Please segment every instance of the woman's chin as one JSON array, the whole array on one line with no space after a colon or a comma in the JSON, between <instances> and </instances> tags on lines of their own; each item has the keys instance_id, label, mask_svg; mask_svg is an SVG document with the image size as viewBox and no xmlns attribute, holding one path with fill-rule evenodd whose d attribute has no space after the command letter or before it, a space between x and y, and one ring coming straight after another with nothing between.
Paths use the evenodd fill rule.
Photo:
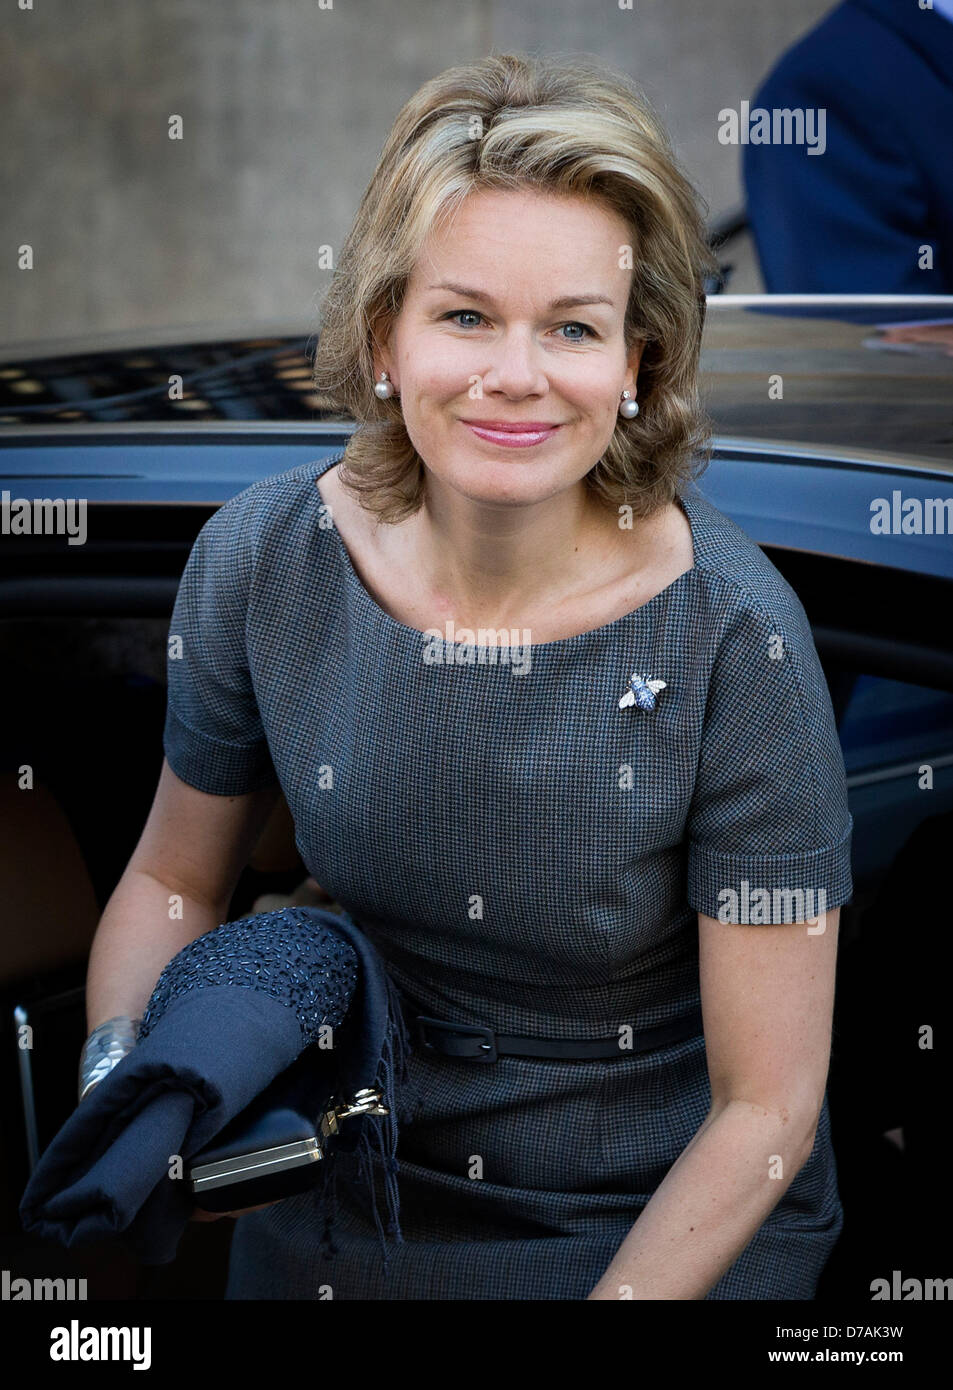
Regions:
<instances>
[{"instance_id":1,"label":"woman's chin","mask_svg":"<svg viewBox=\"0 0 953 1390\"><path fill-rule=\"evenodd\" d=\"M506 505L530 505L544 501L573 486L578 480L552 465L551 461L530 461L526 456L527 451L514 451L515 458L491 458L479 452L462 460L457 467L440 475L445 484L475 503Z\"/></svg>"},{"instance_id":2,"label":"woman's chin","mask_svg":"<svg viewBox=\"0 0 953 1390\"><path fill-rule=\"evenodd\" d=\"M547 486L537 481L521 485L515 480L482 479L477 483L471 475L455 489L473 503L494 506L529 506L545 501L563 490L568 485L553 479Z\"/></svg>"}]
</instances>

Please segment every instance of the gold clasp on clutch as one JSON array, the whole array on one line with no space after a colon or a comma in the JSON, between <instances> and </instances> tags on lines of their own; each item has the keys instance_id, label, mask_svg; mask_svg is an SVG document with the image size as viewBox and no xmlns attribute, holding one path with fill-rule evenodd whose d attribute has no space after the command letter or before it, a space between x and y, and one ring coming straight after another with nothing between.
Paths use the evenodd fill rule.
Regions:
<instances>
[{"instance_id":1,"label":"gold clasp on clutch","mask_svg":"<svg viewBox=\"0 0 953 1390\"><path fill-rule=\"evenodd\" d=\"M322 1138L326 1138L338 1132L339 1122L344 1119L359 1115L386 1115L390 1112L382 1103L382 1095L379 1089L371 1087L358 1090L350 1102L336 1101L321 1117Z\"/></svg>"}]
</instances>

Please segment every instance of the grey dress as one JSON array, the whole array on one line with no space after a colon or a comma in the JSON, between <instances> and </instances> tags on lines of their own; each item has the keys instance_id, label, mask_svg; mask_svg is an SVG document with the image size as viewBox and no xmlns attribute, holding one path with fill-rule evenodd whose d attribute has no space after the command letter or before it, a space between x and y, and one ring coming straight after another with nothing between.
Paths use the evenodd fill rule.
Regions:
<instances>
[{"instance_id":1,"label":"grey dress","mask_svg":"<svg viewBox=\"0 0 953 1390\"><path fill-rule=\"evenodd\" d=\"M828 910L850 899L850 833L844 770L827 688L798 598L750 538L692 488L680 499L693 529L694 566L639 609L589 632L520 651L440 644L388 615L365 589L319 495L315 479L343 456L338 452L251 485L220 508L198 535L181 582L169 634L182 636L182 656L170 661L164 752L178 777L209 794L241 794L279 781L295 821L297 845L306 867L378 946L398 987L428 1015L519 1034L575 1039L612 1036L680 1018L700 1003L696 912L718 917L726 893L769 889L775 921L799 920L791 893L824 890ZM489 1065L414 1051L410 1071L423 1107L398 1140L401 1244L384 1270L374 1222L344 1185L330 1254L311 1193L236 1220L226 1297L296 1299L585 1299L669 1169L704 1120L711 1099L702 1034L644 1053L604 1061L557 1061L504 1057ZM739 1258L710 1291L709 1299L809 1299L843 1224L826 1099L811 1156ZM618 706L633 673L667 682L651 709Z\"/></svg>"}]
</instances>

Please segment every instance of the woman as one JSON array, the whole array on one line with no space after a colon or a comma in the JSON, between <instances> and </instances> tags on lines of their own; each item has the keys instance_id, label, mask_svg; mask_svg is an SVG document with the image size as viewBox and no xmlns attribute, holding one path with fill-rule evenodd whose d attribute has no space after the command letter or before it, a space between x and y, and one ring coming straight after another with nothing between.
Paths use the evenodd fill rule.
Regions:
<instances>
[{"instance_id":1,"label":"woman","mask_svg":"<svg viewBox=\"0 0 953 1390\"><path fill-rule=\"evenodd\" d=\"M288 800L304 865L370 935L423 1026L410 1068L422 1109L400 1135L402 1237L384 1272L371 1219L343 1184L333 1253L322 1248L318 1208L307 1193L240 1216L227 1286L229 1298L665 1299L810 1298L842 1223L826 1100L838 911L851 892L844 772L827 690L800 602L759 548L690 485L708 438L695 384L710 259L696 197L656 120L630 82L587 59L567 64L502 55L446 72L424 86L399 114L340 257L326 302L316 384L361 424L343 452L259 482L227 502L201 530L181 583L170 633L182 636L182 659L170 661L164 768L148 826L98 933L90 978L91 1016L137 1010L172 951L217 922L279 787ZM169 890L186 898L182 937L129 926L162 915Z\"/></svg>"}]
</instances>

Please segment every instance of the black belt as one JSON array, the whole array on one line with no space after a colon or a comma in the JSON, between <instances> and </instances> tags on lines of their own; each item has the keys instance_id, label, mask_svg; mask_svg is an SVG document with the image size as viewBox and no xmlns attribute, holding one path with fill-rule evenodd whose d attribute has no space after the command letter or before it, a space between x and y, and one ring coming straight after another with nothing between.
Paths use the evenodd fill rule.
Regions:
<instances>
[{"instance_id":1,"label":"black belt","mask_svg":"<svg viewBox=\"0 0 953 1390\"><path fill-rule=\"evenodd\" d=\"M412 1013L407 1018L413 1040L422 1047L437 1051L448 1057L494 1063L499 1056L507 1055L570 1060L591 1060L626 1056L651 1050L696 1035L702 1031L702 1012L700 1007L683 1018L629 1035L621 1031L612 1037L588 1040L537 1038L501 1034L485 1026L450 1022Z\"/></svg>"}]
</instances>

